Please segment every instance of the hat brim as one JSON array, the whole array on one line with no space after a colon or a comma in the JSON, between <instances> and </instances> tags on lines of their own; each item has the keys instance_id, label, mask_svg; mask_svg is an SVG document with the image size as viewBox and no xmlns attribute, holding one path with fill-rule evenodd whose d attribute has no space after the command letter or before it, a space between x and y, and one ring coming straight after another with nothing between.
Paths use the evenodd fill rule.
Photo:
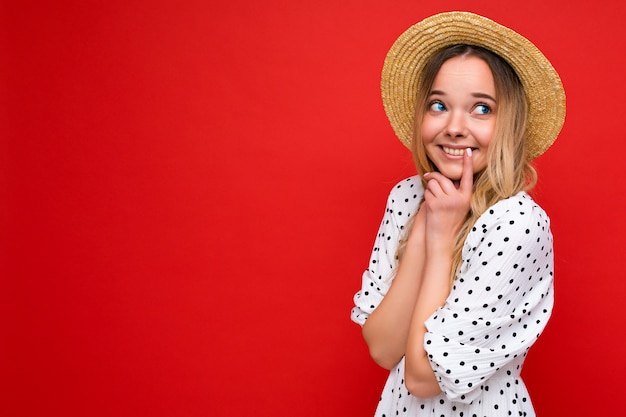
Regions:
<instances>
[{"instance_id":1,"label":"hat brim","mask_svg":"<svg viewBox=\"0 0 626 417\"><path fill-rule=\"evenodd\" d=\"M563 125L565 117L565 93L558 74L549 61L534 44L516 32L489 19L469 12L447 12L432 16L410 27L395 41L387 55L382 69L381 88L382 98L385 111L394 131L402 143L409 148L412 142L418 80L426 64L435 53L449 46L460 44L480 46L492 51L508 62L517 74L522 84L527 97L529 107L527 140L528 158L532 160L546 151L555 141Z\"/></svg>"}]
</instances>

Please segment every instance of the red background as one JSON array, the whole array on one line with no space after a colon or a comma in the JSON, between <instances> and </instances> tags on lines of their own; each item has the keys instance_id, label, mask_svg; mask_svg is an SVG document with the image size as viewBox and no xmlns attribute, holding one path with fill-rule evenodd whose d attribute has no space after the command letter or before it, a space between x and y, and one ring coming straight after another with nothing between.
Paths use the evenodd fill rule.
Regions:
<instances>
[{"instance_id":1,"label":"red background","mask_svg":"<svg viewBox=\"0 0 626 417\"><path fill-rule=\"evenodd\" d=\"M409 154L395 138L382 109L379 92L379 73L385 53L403 29L437 11L467 9L469 2L232 0L226 1L25 1L1 2L0 153L0 416L365 416L373 414L386 374L370 361L358 327L349 321L352 295L359 287L390 186L413 172ZM626 361L620 335L624 325L624 212L623 157L626 152L624 124L625 3L619 0L601 2L529 0L515 3L485 0L469 8L522 32L543 50L562 76L568 99L567 122L555 146L536 162L541 178L535 197L551 215L556 243L556 310L546 332L530 353L524 375L540 416L613 415L621 402Z\"/></svg>"}]
</instances>

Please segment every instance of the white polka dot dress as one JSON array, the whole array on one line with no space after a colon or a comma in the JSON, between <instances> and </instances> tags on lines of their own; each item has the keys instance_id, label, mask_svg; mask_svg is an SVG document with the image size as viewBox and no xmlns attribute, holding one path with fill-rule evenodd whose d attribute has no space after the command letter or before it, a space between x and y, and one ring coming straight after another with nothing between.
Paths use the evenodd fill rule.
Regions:
<instances>
[{"instance_id":1,"label":"white polka dot dress","mask_svg":"<svg viewBox=\"0 0 626 417\"><path fill-rule=\"evenodd\" d=\"M442 393L435 398L421 399L409 394L404 384L404 359L391 371L383 390L375 417L406 416L465 417L534 416L532 404L520 374L526 354L546 325L553 307L553 245L548 216L524 191L492 206L477 220L463 247L461 268L445 304L427 319L424 344ZM355 294L351 319L362 326L384 297L394 277L396 265L395 255L399 240L411 215L417 210L423 191L419 177L415 176L398 183L390 194L382 223L377 236L368 269L362 274L362 289Z\"/></svg>"}]
</instances>

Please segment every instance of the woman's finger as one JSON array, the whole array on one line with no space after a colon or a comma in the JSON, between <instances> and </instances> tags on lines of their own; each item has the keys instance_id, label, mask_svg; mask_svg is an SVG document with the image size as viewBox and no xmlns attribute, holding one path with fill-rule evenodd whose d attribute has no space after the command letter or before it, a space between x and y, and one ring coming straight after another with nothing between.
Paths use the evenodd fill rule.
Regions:
<instances>
[{"instance_id":1,"label":"woman's finger","mask_svg":"<svg viewBox=\"0 0 626 417\"><path fill-rule=\"evenodd\" d=\"M460 180L460 184L459 189L462 193L471 193L473 188L473 169L472 152L471 148L467 148L464 153L463 162L462 176Z\"/></svg>"},{"instance_id":2,"label":"woman's finger","mask_svg":"<svg viewBox=\"0 0 626 417\"><path fill-rule=\"evenodd\" d=\"M441 196L441 195L445 194L439 181L435 178L430 179L430 175L427 184L427 190L431 192L435 197Z\"/></svg>"},{"instance_id":3,"label":"woman's finger","mask_svg":"<svg viewBox=\"0 0 626 417\"><path fill-rule=\"evenodd\" d=\"M429 182L434 181L438 184L440 190L445 193L449 194L455 191L456 189L453 182L442 174L438 172L432 172L424 174L424 178Z\"/></svg>"}]
</instances>

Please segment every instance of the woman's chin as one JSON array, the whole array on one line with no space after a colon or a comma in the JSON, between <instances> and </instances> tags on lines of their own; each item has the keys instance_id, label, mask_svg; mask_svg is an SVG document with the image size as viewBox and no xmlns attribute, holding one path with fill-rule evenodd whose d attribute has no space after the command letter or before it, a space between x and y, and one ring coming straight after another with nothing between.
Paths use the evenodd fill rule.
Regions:
<instances>
[{"instance_id":1,"label":"woman's chin","mask_svg":"<svg viewBox=\"0 0 626 417\"><path fill-rule=\"evenodd\" d=\"M452 181L459 181L461 178L462 174L461 170L441 170L440 173Z\"/></svg>"}]
</instances>

